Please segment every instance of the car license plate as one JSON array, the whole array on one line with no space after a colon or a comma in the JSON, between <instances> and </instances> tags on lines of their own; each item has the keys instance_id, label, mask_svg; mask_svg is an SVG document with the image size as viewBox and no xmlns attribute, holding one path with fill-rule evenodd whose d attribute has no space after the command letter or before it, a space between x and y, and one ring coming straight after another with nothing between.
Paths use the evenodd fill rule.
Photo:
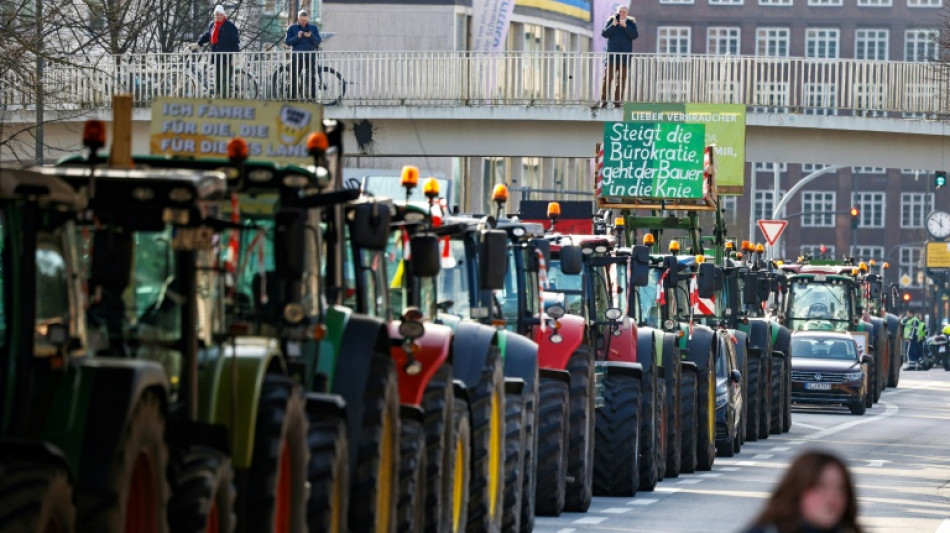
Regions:
<instances>
[{"instance_id":1,"label":"car license plate","mask_svg":"<svg viewBox=\"0 0 950 533\"><path fill-rule=\"evenodd\" d=\"M806 390L830 390L832 384L828 383L805 383L804 385Z\"/></svg>"}]
</instances>

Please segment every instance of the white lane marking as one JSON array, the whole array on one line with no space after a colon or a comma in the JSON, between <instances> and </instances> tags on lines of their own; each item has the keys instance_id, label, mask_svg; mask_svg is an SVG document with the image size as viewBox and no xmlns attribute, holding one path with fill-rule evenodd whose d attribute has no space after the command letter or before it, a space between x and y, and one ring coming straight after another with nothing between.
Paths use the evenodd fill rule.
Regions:
<instances>
[{"instance_id":1,"label":"white lane marking","mask_svg":"<svg viewBox=\"0 0 950 533\"><path fill-rule=\"evenodd\" d=\"M576 531L576 529L574 528L564 528L559 530L558 529L557 533L572 533Z\"/></svg>"},{"instance_id":2,"label":"white lane marking","mask_svg":"<svg viewBox=\"0 0 950 533\"><path fill-rule=\"evenodd\" d=\"M800 445L805 444L805 441L797 440L799 441L789 441L788 444L791 445Z\"/></svg>"},{"instance_id":3,"label":"white lane marking","mask_svg":"<svg viewBox=\"0 0 950 533\"><path fill-rule=\"evenodd\" d=\"M739 461L735 464L742 466L754 466L758 465L758 462L754 461Z\"/></svg>"},{"instance_id":4,"label":"white lane marking","mask_svg":"<svg viewBox=\"0 0 950 533\"><path fill-rule=\"evenodd\" d=\"M656 499L651 499L645 498L643 499L637 499L627 502L628 505L643 505L641 506L649 505L655 503L660 500Z\"/></svg>"},{"instance_id":5,"label":"white lane marking","mask_svg":"<svg viewBox=\"0 0 950 533\"><path fill-rule=\"evenodd\" d=\"M890 417L894 415L899 411L899 407L895 404L883 401L879 402L885 406L885 411L880 414L872 416L863 416L855 420L837 425L812 434L805 437L808 440L817 440L851 428L852 427Z\"/></svg>"},{"instance_id":6,"label":"white lane marking","mask_svg":"<svg viewBox=\"0 0 950 533\"><path fill-rule=\"evenodd\" d=\"M868 460L868 462L867 466L870 467L883 467L885 463L890 463L890 461L886 460Z\"/></svg>"},{"instance_id":7,"label":"white lane marking","mask_svg":"<svg viewBox=\"0 0 950 533\"><path fill-rule=\"evenodd\" d=\"M803 427L809 429L819 430L826 429L822 427L809 424L801 423L803 422L794 421L792 425L797 426Z\"/></svg>"},{"instance_id":8,"label":"white lane marking","mask_svg":"<svg viewBox=\"0 0 950 533\"><path fill-rule=\"evenodd\" d=\"M699 483L703 481L702 479L684 479L677 482L678 485L694 485Z\"/></svg>"},{"instance_id":9,"label":"white lane marking","mask_svg":"<svg viewBox=\"0 0 950 533\"><path fill-rule=\"evenodd\" d=\"M719 468L716 470L720 470L724 472L733 472L741 470L741 468L737 467L728 466L724 466Z\"/></svg>"},{"instance_id":10,"label":"white lane marking","mask_svg":"<svg viewBox=\"0 0 950 533\"><path fill-rule=\"evenodd\" d=\"M751 458L754 460L767 460L772 458L774 456L771 454L758 454L754 456Z\"/></svg>"},{"instance_id":11,"label":"white lane marking","mask_svg":"<svg viewBox=\"0 0 950 533\"><path fill-rule=\"evenodd\" d=\"M669 487L663 486L665 487L656 487L654 490L655 494L657 492L661 492L674 493L679 492L681 489L673 487Z\"/></svg>"},{"instance_id":12,"label":"white lane marking","mask_svg":"<svg viewBox=\"0 0 950 533\"><path fill-rule=\"evenodd\" d=\"M934 533L950 533L950 519L945 519L937 529Z\"/></svg>"},{"instance_id":13,"label":"white lane marking","mask_svg":"<svg viewBox=\"0 0 950 533\"><path fill-rule=\"evenodd\" d=\"M703 473L705 474L700 474L699 477L706 478L716 478L721 477L722 473Z\"/></svg>"},{"instance_id":14,"label":"white lane marking","mask_svg":"<svg viewBox=\"0 0 950 533\"><path fill-rule=\"evenodd\" d=\"M601 510L595 512L607 513L612 514L623 514L631 511L632 509L626 508L612 507L614 508L609 508Z\"/></svg>"},{"instance_id":15,"label":"white lane marking","mask_svg":"<svg viewBox=\"0 0 950 533\"><path fill-rule=\"evenodd\" d=\"M587 524L594 525L599 524L604 521L609 519L609 517L584 517L573 521L573 523L578 524Z\"/></svg>"},{"instance_id":16,"label":"white lane marking","mask_svg":"<svg viewBox=\"0 0 950 533\"><path fill-rule=\"evenodd\" d=\"M769 451L776 452L780 452L789 451L791 447L784 447L780 446L778 447L774 447L769 450Z\"/></svg>"}]
</instances>

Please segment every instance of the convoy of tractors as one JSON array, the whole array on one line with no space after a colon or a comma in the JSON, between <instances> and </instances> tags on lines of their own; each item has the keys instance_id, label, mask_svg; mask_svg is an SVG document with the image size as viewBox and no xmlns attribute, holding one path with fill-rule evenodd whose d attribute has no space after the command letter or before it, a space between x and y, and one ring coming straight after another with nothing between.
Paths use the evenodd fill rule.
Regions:
<instances>
[{"instance_id":1,"label":"convoy of tractors","mask_svg":"<svg viewBox=\"0 0 950 533\"><path fill-rule=\"evenodd\" d=\"M712 162L707 167L708 197L693 203L626 202L600 206L591 235L561 234L559 204L550 204L548 221L527 221L506 212L507 188L492 191L493 214L449 214L441 202L438 182L407 166L401 179L407 198L385 198L343 187L341 125L327 120L307 141L312 164L292 167L250 158L242 139L231 140L226 160L128 156L118 168L98 152L105 144L103 124L91 122L83 133L88 153L45 167L0 170L0 532L258 532L532 531L536 516L587 510L594 495L631 496L684 473L711 469L717 456L733 456L745 442L788 431L791 425L791 340L796 330L829 330L863 334L870 355L868 403L898 382L903 354L892 300L874 266L765 260L762 246L729 241L723 230ZM833 297L842 313L818 322L789 313L798 298L818 299ZM706 210L718 220L711 235L701 235L697 215ZM407 201L418 186L428 202Z\"/></svg>"}]
</instances>

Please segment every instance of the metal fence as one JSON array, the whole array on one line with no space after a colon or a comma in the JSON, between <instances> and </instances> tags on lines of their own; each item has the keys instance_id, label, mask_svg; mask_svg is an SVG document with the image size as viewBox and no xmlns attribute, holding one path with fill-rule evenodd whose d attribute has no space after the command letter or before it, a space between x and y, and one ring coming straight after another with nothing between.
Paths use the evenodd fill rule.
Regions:
<instances>
[{"instance_id":1,"label":"metal fence","mask_svg":"<svg viewBox=\"0 0 950 533\"><path fill-rule=\"evenodd\" d=\"M201 97L225 96L277 100L303 99L322 103L358 106L588 106L600 100L599 78L606 61L605 54L511 52L491 54L460 52L318 52L313 59L313 68L292 69L290 52L242 52L231 56L228 87L216 88L213 54L187 53L74 56L47 60L42 81L47 107L54 109L107 109L115 92L133 93L135 106L148 107L156 96ZM863 60L692 55L680 56L633 54L630 60L623 101L686 103L736 103L757 108L831 114L842 111L870 114L890 112L923 116L944 114L949 107L946 68L939 64ZM0 110L30 110L36 104L35 82L9 73L0 74Z\"/></svg>"}]
</instances>

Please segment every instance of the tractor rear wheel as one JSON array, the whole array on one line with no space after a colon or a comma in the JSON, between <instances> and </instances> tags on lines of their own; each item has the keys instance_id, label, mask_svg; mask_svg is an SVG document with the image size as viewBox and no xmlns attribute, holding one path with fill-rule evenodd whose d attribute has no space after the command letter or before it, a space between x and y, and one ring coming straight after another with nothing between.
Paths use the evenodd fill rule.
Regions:
<instances>
[{"instance_id":1,"label":"tractor rear wheel","mask_svg":"<svg viewBox=\"0 0 950 533\"><path fill-rule=\"evenodd\" d=\"M640 453L639 436L639 425L641 393L641 380L635 376L608 372L605 384L605 405L596 411L595 455L593 489L595 494L601 496L634 496L640 485L639 477L640 473L639 460Z\"/></svg>"},{"instance_id":2,"label":"tractor rear wheel","mask_svg":"<svg viewBox=\"0 0 950 533\"><path fill-rule=\"evenodd\" d=\"M435 373L424 391L422 406L425 414L426 448L427 455L426 468L424 519L426 532L435 533L451 530L453 493L452 486L455 449L452 445L455 431L452 374L452 367L444 363Z\"/></svg>"},{"instance_id":3,"label":"tractor rear wheel","mask_svg":"<svg viewBox=\"0 0 950 533\"><path fill-rule=\"evenodd\" d=\"M453 403L453 433L449 443L451 449L450 458L450 478L452 498L449 503L449 532L458 533L467 530L467 518L469 506L471 479L471 436L469 403L465 399L455 396Z\"/></svg>"},{"instance_id":4,"label":"tractor rear wheel","mask_svg":"<svg viewBox=\"0 0 950 533\"><path fill-rule=\"evenodd\" d=\"M592 352L588 346L581 345L570 358L567 369L571 376L570 401L569 444L565 499L565 510L576 512L586 512L590 505L593 493L592 486L594 455L594 424L595 420L594 385L594 364Z\"/></svg>"},{"instance_id":5,"label":"tractor rear wheel","mask_svg":"<svg viewBox=\"0 0 950 533\"><path fill-rule=\"evenodd\" d=\"M525 423L527 416L525 409L526 397L528 392L526 385L516 392L506 392L505 405L505 464L502 527L503 531L518 531L520 528L521 512L524 481L523 477L525 473L524 462L528 446Z\"/></svg>"},{"instance_id":6,"label":"tractor rear wheel","mask_svg":"<svg viewBox=\"0 0 950 533\"><path fill-rule=\"evenodd\" d=\"M771 395L771 407L770 424L768 430L770 434L780 434L782 429L784 409L784 358L778 357L773 357L771 367L771 378L772 382Z\"/></svg>"},{"instance_id":7,"label":"tractor rear wheel","mask_svg":"<svg viewBox=\"0 0 950 533\"><path fill-rule=\"evenodd\" d=\"M252 460L243 490L246 495L242 500L243 530L248 532L271 531L278 533L304 530L306 526L307 498L307 478L309 455L307 444L307 424L303 398L300 388L291 378L281 375L266 375L263 382L257 412Z\"/></svg>"},{"instance_id":8,"label":"tractor rear wheel","mask_svg":"<svg viewBox=\"0 0 950 533\"><path fill-rule=\"evenodd\" d=\"M174 463L170 475L173 485L172 495L168 507L168 518L171 531L186 533L229 533L235 531L237 519L235 512L236 489L234 483L234 471L229 457L214 448L195 447L184 451Z\"/></svg>"},{"instance_id":9,"label":"tractor rear wheel","mask_svg":"<svg viewBox=\"0 0 950 533\"><path fill-rule=\"evenodd\" d=\"M787 433L791 428L791 359L786 359L783 363L783 375L784 379L783 388L783 409L782 432Z\"/></svg>"},{"instance_id":10,"label":"tractor rear wheel","mask_svg":"<svg viewBox=\"0 0 950 533\"><path fill-rule=\"evenodd\" d=\"M346 520L348 509L349 487L349 459L346 421L343 417L331 414L308 417L308 447L310 454L308 469L308 478L310 485L310 496L308 502L308 526L310 532L346 532Z\"/></svg>"},{"instance_id":11,"label":"tractor rear wheel","mask_svg":"<svg viewBox=\"0 0 950 533\"><path fill-rule=\"evenodd\" d=\"M110 505L96 513L88 523L79 527L93 531L133 531L145 533L162 533L168 531L167 516L167 505L170 489L167 482L167 472L169 452L167 444L164 440L166 421L162 399L159 393L152 388L144 392L134 407L116 450L116 455L109 478L113 493L117 496Z\"/></svg>"},{"instance_id":12,"label":"tractor rear wheel","mask_svg":"<svg viewBox=\"0 0 950 533\"><path fill-rule=\"evenodd\" d=\"M538 440L537 455L536 511L537 515L558 516L563 511L565 498L569 419L568 405L570 397L570 387L568 383L555 379L541 378L540 395L537 423Z\"/></svg>"},{"instance_id":13,"label":"tractor rear wheel","mask_svg":"<svg viewBox=\"0 0 950 533\"><path fill-rule=\"evenodd\" d=\"M639 466L640 470L639 479L641 491L653 491L659 480L659 433L660 429L658 407L658 393L655 373L644 376L641 388L641 396L639 424L639 435L640 451Z\"/></svg>"},{"instance_id":14,"label":"tractor rear wheel","mask_svg":"<svg viewBox=\"0 0 950 533\"><path fill-rule=\"evenodd\" d=\"M710 364L697 375L697 416L697 470L707 471L711 469L714 463L716 454L715 439L715 414L714 397L715 376L713 372L714 367L710 356Z\"/></svg>"},{"instance_id":15,"label":"tractor rear wheel","mask_svg":"<svg viewBox=\"0 0 950 533\"><path fill-rule=\"evenodd\" d=\"M401 452L399 472L399 490L397 508L397 530L408 532L422 530L425 492L424 490L426 457L425 429L422 421L416 418L418 414L410 413L401 418L401 429L400 440Z\"/></svg>"},{"instance_id":16,"label":"tractor rear wheel","mask_svg":"<svg viewBox=\"0 0 950 533\"><path fill-rule=\"evenodd\" d=\"M682 391L680 410L680 425L682 449L681 472L686 473L692 473L696 471L697 457L697 391L696 372L691 369L681 373Z\"/></svg>"},{"instance_id":17,"label":"tractor rear wheel","mask_svg":"<svg viewBox=\"0 0 950 533\"><path fill-rule=\"evenodd\" d=\"M499 349L492 347L483 367L477 386L469 391L472 438L472 461L467 530L476 533L493 533L501 530L502 506L504 491L505 429L505 399L503 365Z\"/></svg>"},{"instance_id":18,"label":"tractor rear wheel","mask_svg":"<svg viewBox=\"0 0 950 533\"><path fill-rule=\"evenodd\" d=\"M522 482L520 531L527 532L533 531L535 522L535 501L537 474L538 448L537 416L538 410L540 377L537 378L530 390L526 389L524 402L525 420L525 445L523 463L524 472Z\"/></svg>"},{"instance_id":19,"label":"tractor rear wheel","mask_svg":"<svg viewBox=\"0 0 950 533\"><path fill-rule=\"evenodd\" d=\"M772 410L773 387L777 386L772 380L772 358L766 361L764 360L759 364L760 378L760 388L759 392L760 396L759 412L760 416L758 424L758 439L767 439L770 434Z\"/></svg>"},{"instance_id":20,"label":"tractor rear wheel","mask_svg":"<svg viewBox=\"0 0 950 533\"><path fill-rule=\"evenodd\" d=\"M747 411L746 432L745 438L749 441L757 441L759 432L761 392L760 381L760 374L761 360L757 357L749 357L747 361L747 379L748 387L746 399L748 407Z\"/></svg>"},{"instance_id":21,"label":"tractor rear wheel","mask_svg":"<svg viewBox=\"0 0 950 533\"><path fill-rule=\"evenodd\" d=\"M682 448L680 422L681 397L682 385L681 381L682 375L678 349L666 355L663 360L666 393L665 397L666 441L666 461L665 478L677 478L681 472Z\"/></svg>"},{"instance_id":22,"label":"tractor rear wheel","mask_svg":"<svg viewBox=\"0 0 950 533\"><path fill-rule=\"evenodd\" d=\"M71 532L76 531L76 510L73 500L73 491L67 471L58 465L29 462L11 461L0 464L0 533L24 533Z\"/></svg>"}]
</instances>

